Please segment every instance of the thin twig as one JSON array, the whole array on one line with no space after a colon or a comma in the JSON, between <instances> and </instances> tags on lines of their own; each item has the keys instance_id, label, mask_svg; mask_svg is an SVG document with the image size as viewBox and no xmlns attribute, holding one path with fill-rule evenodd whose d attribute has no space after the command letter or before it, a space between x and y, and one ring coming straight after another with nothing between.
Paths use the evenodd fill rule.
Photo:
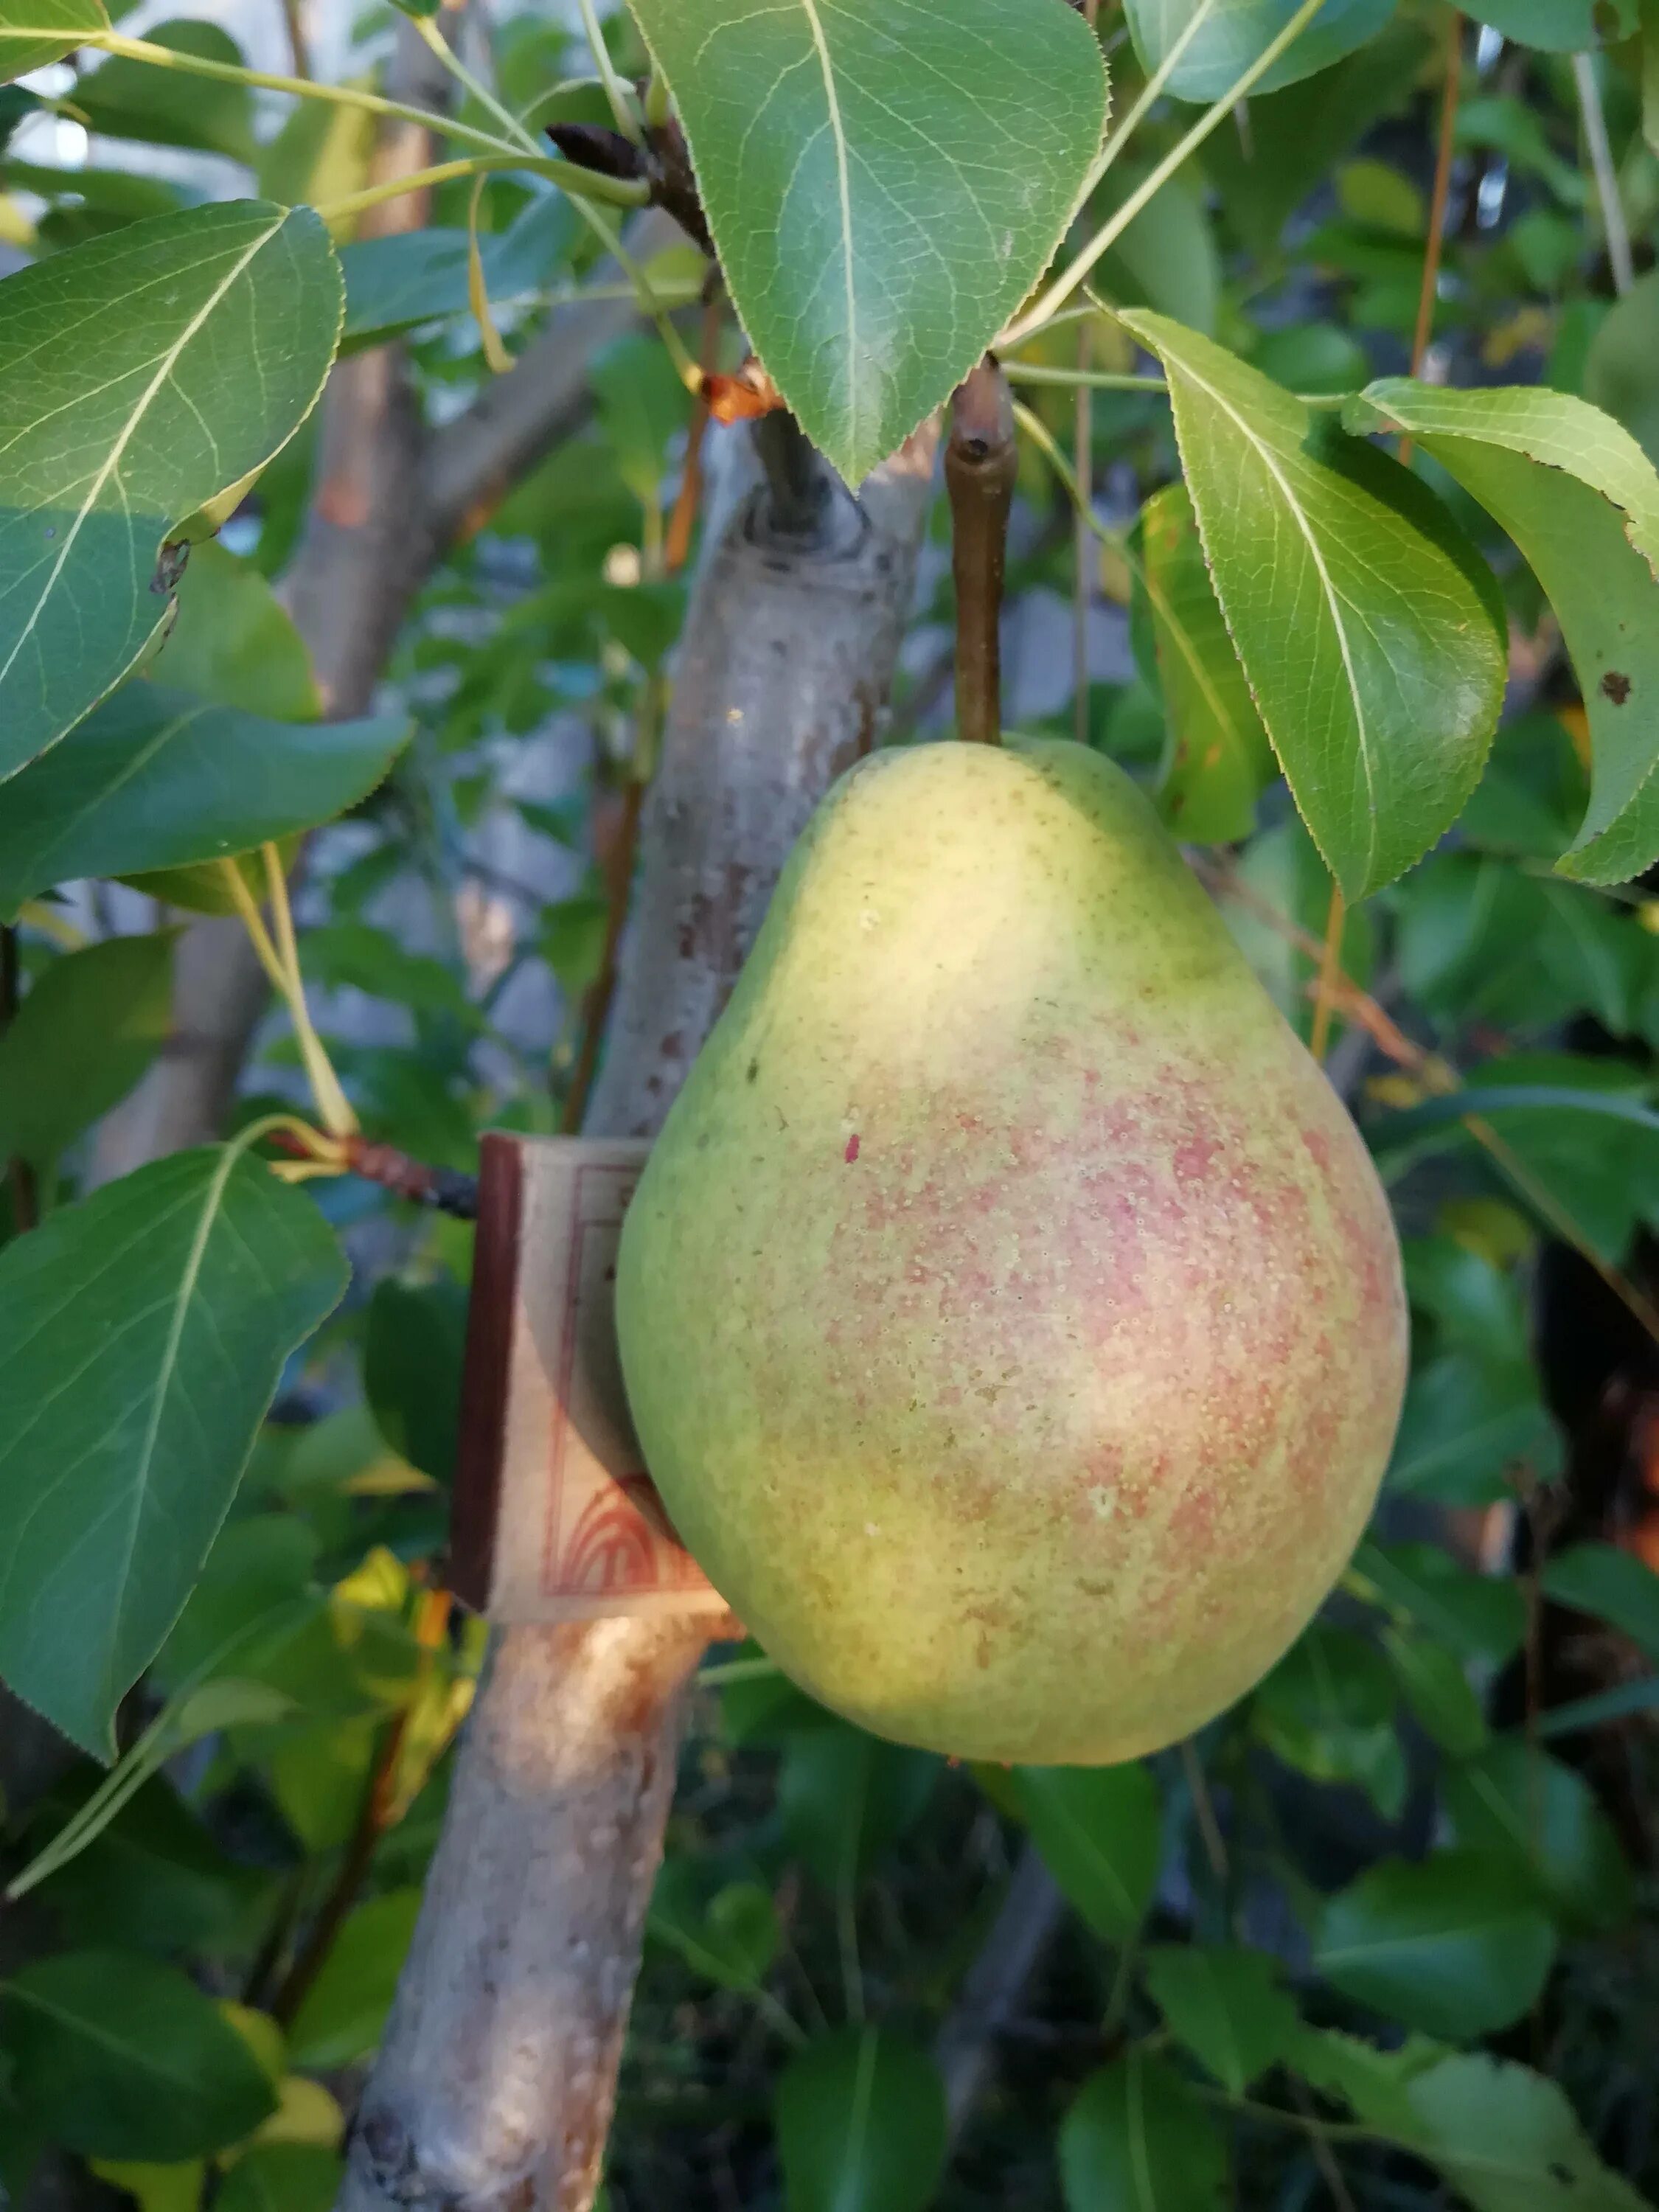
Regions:
<instances>
[{"instance_id":1,"label":"thin twig","mask_svg":"<svg viewBox=\"0 0 1659 2212\"><path fill-rule=\"evenodd\" d=\"M718 285L712 288L705 303L698 367L705 384L694 402L680 487L665 538L663 561L665 574L678 574L688 559L703 489L702 456L710 416L706 386L718 367L722 307Z\"/></svg>"},{"instance_id":2,"label":"thin twig","mask_svg":"<svg viewBox=\"0 0 1659 2212\"><path fill-rule=\"evenodd\" d=\"M933 2052L945 2089L951 2141L957 2142L995 2063L995 2045L1066 1914L1066 1902L1036 1848L1028 1842L1023 1848L1000 1906L981 1948L963 1978L958 1996L939 2035Z\"/></svg>"},{"instance_id":3,"label":"thin twig","mask_svg":"<svg viewBox=\"0 0 1659 2212\"><path fill-rule=\"evenodd\" d=\"M600 1049L617 981L619 954L635 870L646 784L640 775L630 772L623 788L622 812L612 848L601 861L607 885L606 931L599 972L584 999L578 1052L561 1111L561 1133L568 1136L578 1133L581 1128L598 1066ZM647 678L647 699L660 697L659 678ZM639 761L640 736L635 734L635 766ZM653 710L647 703L641 716Z\"/></svg>"},{"instance_id":4,"label":"thin twig","mask_svg":"<svg viewBox=\"0 0 1659 2212\"><path fill-rule=\"evenodd\" d=\"M1289 2077L1290 2095L1308 2126L1311 2153L1339 2212L1357 2212L1355 2203L1338 2165L1323 2127L1319 2124L1306 2088L1293 2075Z\"/></svg>"},{"instance_id":5,"label":"thin twig","mask_svg":"<svg viewBox=\"0 0 1659 2212\"><path fill-rule=\"evenodd\" d=\"M959 386L952 402L952 422L944 464L952 513L952 562L957 598L956 714L958 737L971 742L999 744L1001 735L1000 617L1003 600L1008 523L1018 464L1012 396L1000 367L988 355Z\"/></svg>"},{"instance_id":6,"label":"thin twig","mask_svg":"<svg viewBox=\"0 0 1659 2212\"><path fill-rule=\"evenodd\" d=\"M1225 1845L1197 1748L1191 1737L1182 1741L1180 1755L1195 1817L1211 1868L1218 1883L1225 1884L1229 1875L1229 1862Z\"/></svg>"},{"instance_id":7,"label":"thin twig","mask_svg":"<svg viewBox=\"0 0 1659 2212\"><path fill-rule=\"evenodd\" d=\"M1309 1047L1315 1060L1323 1064L1328 1045L1336 979L1339 974L1346 927L1346 905L1340 884L1333 880L1325 937L1322 951L1317 991L1315 1002Z\"/></svg>"},{"instance_id":8,"label":"thin twig","mask_svg":"<svg viewBox=\"0 0 1659 2212\"><path fill-rule=\"evenodd\" d=\"M310 80L313 75L305 20L305 0L281 0L295 77Z\"/></svg>"},{"instance_id":9,"label":"thin twig","mask_svg":"<svg viewBox=\"0 0 1659 2212\"><path fill-rule=\"evenodd\" d=\"M1464 26L1462 12L1455 6L1449 12L1446 37L1445 70L1439 125L1437 158L1409 373L1415 379L1422 374L1431 337L1443 249L1455 147L1455 128L1461 90ZM1409 435L1401 441L1398 457L1403 465L1409 465L1413 444Z\"/></svg>"},{"instance_id":10,"label":"thin twig","mask_svg":"<svg viewBox=\"0 0 1659 2212\"><path fill-rule=\"evenodd\" d=\"M1629 292L1635 278L1628 226L1609 142L1595 60L1588 51L1572 55L1573 73L1581 108L1585 137L1601 215L1610 269L1617 293L1621 296Z\"/></svg>"}]
</instances>

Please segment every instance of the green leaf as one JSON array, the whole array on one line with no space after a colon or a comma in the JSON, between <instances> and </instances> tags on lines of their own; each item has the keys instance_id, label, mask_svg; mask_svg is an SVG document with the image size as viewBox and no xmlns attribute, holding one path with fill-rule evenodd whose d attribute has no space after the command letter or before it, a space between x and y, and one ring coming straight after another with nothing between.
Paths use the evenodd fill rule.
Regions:
<instances>
[{"instance_id":1,"label":"green leaf","mask_svg":"<svg viewBox=\"0 0 1659 2212\"><path fill-rule=\"evenodd\" d=\"M1338 64L1317 82L1307 81L1263 98L1258 88L1249 102L1249 133L1224 128L1212 134L1200 152L1202 163L1218 191L1222 216L1255 254L1269 256L1290 216L1319 185L1343 152L1358 142L1375 121L1401 106L1412 94L1430 44L1419 24L1395 20L1368 46ZM1276 368L1268 371L1299 392L1316 389L1317 380L1284 377ZM1336 390L1352 389L1365 380L1363 364L1358 374L1334 385Z\"/></svg>"},{"instance_id":2,"label":"green leaf","mask_svg":"<svg viewBox=\"0 0 1659 2212\"><path fill-rule=\"evenodd\" d=\"M346 2066L368 2055L379 2042L414 1931L422 1900L419 1888L393 1890L356 1907L347 1918L319 1973L301 2004L289 2033L289 2058L296 2067L315 2070Z\"/></svg>"},{"instance_id":3,"label":"green leaf","mask_svg":"<svg viewBox=\"0 0 1659 2212\"><path fill-rule=\"evenodd\" d=\"M1107 105L1100 46L1063 0L791 0L758 9L747 0L630 0L633 12L675 94L724 273L742 325L806 433L855 487L965 376L1048 264L1075 209L1102 138Z\"/></svg>"},{"instance_id":4,"label":"green leaf","mask_svg":"<svg viewBox=\"0 0 1659 2212\"><path fill-rule=\"evenodd\" d=\"M647 1923L648 1934L678 1954L696 1972L722 1988L754 1989L762 1982L776 1953L781 1930L772 1895L756 1882L731 1882L706 1899L696 1869L684 1858L665 1859L654 1888Z\"/></svg>"},{"instance_id":5,"label":"green leaf","mask_svg":"<svg viewBox=\"0 0 1659 2212\"><path fill-rule=\"evenodd\" d=\"M461 1378L468 1318L468 1292L452 1278L444 1277L418 1286L386 1279L378 1284L369 1304L363 1363L364 1389L381 1436L395 1453L434 1480L447 1483L453 1477L460 1419Z\"/></svg>"},{"instance_id":6,"label":"green leaf","mask_svg":"<svg viewBox=\"0 0 1659 2212\"><path fill-rule=\"evenodd\" d=\"M178 1153L106 1188L0 1250L0 1676L75 1741L100 1758L112 1750L114 1708L175 1620L231 1498L287 1357L331 1310L345 1289L346 1267L337 1241L308 1196L279 1184L263 1165L226 1146Z\"/></svg>"},{"instance_id":7,"label":"green leaf","mask_svg":"<svg viewBox=\"0 0 1659 2212\"><path fill-rule=\"evenodd\" d=\"M1012 1790L1021 1814L1049 1871L1073 1908L1097 1934L1116 1945L1127 1942L1136 1933L1153 1894L1162 1854L1162 1814L1157 1785L1148 1767L1136 1763L1106 1768L1018 1767L1012 1774Z\"/></svg>"},{"instance_id":8,"label":"green leaf","mask_svg":"<svg viewBox=\"0 0 1659 2212\"><path fill-rule=\"evenodd\" d=\"M0 471L0 779L55 742L131 668L167 617L163 546L212 501L255 473L284 445L313 404L334 353L343 299L339 275L324 227L314 215L255 203L222 203L139 223L29 267L0 283L0 414L9 427Z\"/></svg>"},{"instance_id":9,"label":"green leaf","mask_svg":"<svg viewBox=\"0 0 1659 2212\"><path fill-rule=\"evenodd\" d=\"M1148 312L1125 312L1118 319L1165 364L1182 459L1217 595L1266 726L1316 843L1351 902L1401 874L1448 828L1479 780L1502 701L1507 649L1495 585L1485 566L1437 501L1405 471L1212 342Z\"/></svg>"},{"instance_id":10,"label":"green leaf","mask_svg":"<svg viewBox=\"0 0 1659 2212\"><path fill-rule=\"evenodd\" d=\"M1559 2085L1518 2064L1480 2053L1446 2053L1427 2060L1417 2057L1403 2077L1388 2073L1388 2055L1374 2052L1375 2068L1347 2067L1340 2081L1309 2077L1343 2094L1361 2119L1413 2148L1436 2166L1474 2212L1648 2212L1648 2202L1601 2162Z\"/></svg>"},{"instance_id":11,"label":"green leaf","mask_svg":"<svg viewBox=\"0 0 1659 2212\"><path fill-rule=\"evenodd\" d=\"M1541 1575L1543 1592L1555 1601L1606 1621L1638 1644L1650 1659L1659 1664L1659 1577L1635 1555L1607 1544L1581 1543L1548 1560Z\"/></svg>"},{"instance_id":12,"label":"green leaf","mask_svg":"<svg viewBox=\"0 0 1659 2212\"><path fill-rule=\"evenodd\" d=\"M1352 426L1390 426L1409 434L1486 508L1525 556L1560 619L1590 719L1594 775L1589 811L1561 870L1589 883L1618 882L1640 872L1659 852L1659 785L1651 775L1659 755L1659 477L1635 440L1610 417L1570 394L1529 387L1453 392L1400 379L1375 382L1344 411Z\"/></svg>"},{"instance_id":13,"label":"green leaf","mask_svg":"<svg viewBox=\"0 0 1659 2212\"><path fill-rule=\"evenodd\" d=\"M1559 1453L1553 1425L1540 1396L1536 1373L1529 1362L1498 1364L1454 1352L1420 1366L1412 1376L1387 1481L1389 1491L1455 1506L1492 1504L1511 1495L1510 1471L1523 1463L1552 1467Z\"/></svg>"},{"instance_id":14,"label":"green leaf","mask_svg":"<svg viewBox=\"0 0 1659 2212\"><path fill-rule=\"evenodd\" d=\"M324 707L307 647L267 579L251 561L236 557L211 538L193 547L176 590L177 617L145 674L205 700L283 722L314 720Z\"/></svg>"},{"instance_id":15,"label":"green leaf","mask_svg":"<svg viewBox=\"0 0 1659 2212\"><path fill-rule=\"evenodd\" d=\"M1204 17L1166 82L1168 90L1178 99L1205 104L1224 97L1291 20L1298 0L1126 0L1126 15L1137 54L1148 75L1162 64L1202 9ZM1338 63L1383 30L1393 13L1395 0L1326 0L1326 4L1260 81L1255 89L1269 94Z\"/></svg>"},{"instance_id":16,"label":"green leaf","mask_svg":"<svg viewBox=\"0 0 1659 2212\"><path fill-rule=\"evenodd\" d=\"M777 2084L774 2119L784 2178L786 2212L921 2212L930 2203L943 2171L947 2142L944 2089L932 2060L889 2028L848 2027L821 2036L791 2060Z\"/></svg>"},{"instance_id":17,"label":"green leaf","mask_svg":"<svg viewBox=\"0 0 1659 2212\"><path fill-rule=\"evenodd\" d=\"M1480 1750L1487 1740L1486 1723L1479 1701L1456 1654L1432 1638L1390 1627L1384 1631L1382 1643L1407 1704L1422 1727L1443 1750L1463 1758Z\"/></svg>"},{"instance_id":18,"label":"green leaf","mask_svg":"<svg viewBox=\"0 0 1659 2212\"><path fill-rule=\"evenodd\" d=\"M9 82L60 59L76 49L86 37L111 27L102 0L0 0L0 82Z\"/></svg>"},{"instance_id":19,"label":"green leaf","mask_svg":"<svg viewBox=\"0 0 1659 2212\"><path fill-rule=\"evenodd\" d=\"M24 902L52 885L84 877L111 878L184 866L236 855L334 818L365 797L382 781L409 736L409 724L397 718L310 725L271 721L143 682L127 684L5 786L0 810L0 919L14 920Z\"/></svg>"},{"instance_id":20,"label":"green leaf","mask_svg":"<svg viewBox=\"0 0 1659 2212\"><path fill-rule=\"evenodd\" d=\"M1519 46L1545 52L1579 52L1630 38L1637 27L1638 0L1480 0L1471 11L1478 21L1487 25Z\"/></svg>"},{"instance_id":21,"label":"green leaf","mask_svg":"<svg viewBox=\"0 0 1659 2212\"><path fill-rule=\"evenodd\" d=\"M220 155L250 165L256 157L252 90L246 83L209 79L118 53L81 78L75 93L76 106L84 112L89 128L100 135ZM166 50L234 67L246 66L241 50L225 30L210 21L179 20L158 24L146 31L147 41Z\"/></svg>"},{"instance_id":22,"label":"green leaf","mask_svg":"<svg viewBox=\"0 0 1659 2212\"><path fill-rule=\"evenodd\" d=\"M1359 1574L1376 1584L1382 1600L1465 1659L1484 1658L1499 1663L1519 1649L1524 1631L1525 1602L1513 1579L1483 1575L1464 1567L1439 1546L1419 1542L1381 1546L1368 1540L1360 1547L1353 1563Z\"/></svg>"},{"instance_id":23,"label":"green leaf","mask_svg":"<svg viewBox=\"0 0 1659 2212\"><path fill-rule=\"evenodd\" d=\"M346 301L342 352L352 353L404 332L470 313L469 234L462 228L431 228L355 241L340 248L339 259L345 283ZM563 194L553 191L532 202L505 230L478 240L487 296L495 307L532 298L547 287L568 255L578 224Z\"/></svg>"},{"instance_id":24,"label":"green leaf","mask_svg":"<svg viewBox=\"0 0 1659 2212\"><path fill-rule=\"evenodd\" d=\"M1349 1783L1364 1789L1387 1818L1397 1817L1403 1806L1407 1783L1404 1759L1395 1725L1395 1691L1389 1670L1375 1645L1357 1632L1316 1621L1307 1630L1257 1689L1249 1710L1253 1731L1279 1759L1316 1781Z\"/></svg>"},{"instance_id":25,"label":"green leaf","mask_svg":"<svg viewBox=\"0 0 1659 2212\"><path fill-rule=\"evenodd\" d=\"M1227 2158L1223 2141L1209 2113L1174 2069L1135 2044L1124 2057L1091 2076L1076 2099L1060 2129L1057 2150L1066 2212L1220 2212L1227 2199Z\"/></svg>"},{"instance_id":26,"label":"green leaf","mask_svg":"<svg viewBox=\"0 0 1659 2212\"><path fill-rule=\"evenodd\" d=\"M1172 2033L1231 2094L1241 2096L1262 2073L1289 2053L1300 2025L1293 2000L1279 1986L1274 1962L1265 1954L1234 1946L1158 1947L1146 1955L1147 1986Z\"/></svg>"},{"instance_id":27,"label":"green leaf","mask_svg":"<svg viewBox=\"0 0 1659 2212\"><path fill-rule=\"evenodd\" d=\"M153 1776L125 1802L82 1850L47 1877L38 1888L40 1903L53 1914L59 1936L73 1947L128 1943L164 1956L190 1951L222 1954L250 1919L250 1908L264 1892L264 1882L225 1855L167 1780ZM54 1826L61 1825L70 1805L53 1798L47 1805Z\"/></svg>"},{"instance_id":28,"label":"green leaf","mask_svg":"<svg viewBox=\"0 0 1659 2212\"><path fill-rule=\"evenodd\" d=\"M882 1741L844 1723L833 1721L796 1734L787 1746L779 1771L776 1799L785 1838L791 1849L826 1887L836 1890L851 1886L867 1875L878 1858L920 1817L938 1779L940 1762L933 1755Z\"/></svg>"},{"instance_id":29,"label":"green leaf","mask_svg":"<svg viewBox=\"0 0 1659 2212\"><path fill-rule=\"evenodd\" d=\"M1388 2132L1405 2134L1412 2124L1406 2092L1411 2081L1444 2056L1444 2045L1413 2033L1394 2048L1383 2051L1346 2031L1302 2026L1288 2061L1306 2081L1326 2094L1341 2098L1373 2124Z\"/></svg>"},{"instance_id":30,"label":"green leaf","mask_svg":"<svg viewBox=\"0 0 1659 2212\"><path fill-rule=\"evenodd\" d=\"M1176 483L1156 494L1143 510L1141 580L1149 611L1158 681L1167 716L1168 736L1158 792L1159 808L1177 836L1191 842L1228 842L1244 839L1254 830L1256 800L1275 773L1272 750L1214 594L1186 487Z\"/></svg>"},{"instance_id":31,"label":"green leaf","mask_svg":"<svg viewBox=\"0 0 1659 2212\"><path fill-rule=\"evenodd\" d=\"M1315 1966L1340 1992L1406 2025L1455 2041L1506 2028L1529 2009L1542 1990L1555 1951L1554 1930L1534 1901L1533 1886L1506 1858L1481 1853L1439 1851L1420 1863L1383 1859L1323 1906L1315 1946Z\"/></svg>"},{"instance_id":32,"label":"green leaf","mask_svg":"<svg viewBox=\"0 0 1659 2212\"><path fill-rule=\"evenodd\" d=\"M0 2043L11 2056L17 2100L57 2142L84 2156L154 2161L179 2160L224 2148L245 2136L272 2112L276 2101L270 2083L246 2044L218 2008L177 1969L117 1949L58 1953L14 1974L0 1992Z\"/></svg>"},{"instance_id":33,"label":"green leaf","mask_svg":"<svg viewBox=\"0 0 1659 2212\"><path fill-rule=\"evenodd\" d=\"M1617 420L1636 437L1650 460L1659 466L1659 270L1651 270L1638 277L1628 293L1612 305L1591 341L1586 358L1583 390L1586 398ZM1651 23L1644 33L1644 50L1650 69L1659 52L1659 37Z\"/></svg>"},{"instance_id":34,"label":"green leaf","mask_svg":"<svg viewBox=\"0 0 1659 2212\"><path fill-rule=\"evenodd\" d=\"M223 1664L234 1668L240 1649L238 1634L304 1597L311 1587L319 1546L317 1530L296 1513L240 1511L220 1529L183 1610L154 1662L154 1679L180 1692L228 1650Z\"/></svg>"},{"instance_id":35,"label":"green leaf","mask_svg":"<svg viewBox=\"0 0 1659 2212\"><path fill-rule=\"evenodd\" d=\"M1461 1846L1510 1858L1533 1879L1545 1908L1578 1929L1607 1929L1626 1917L1632 1905L1632 1881L1613 1831L1583 1777L1519 1740L1507 1737L1492 1743L1479 1757L1448 1770L1442 1782L1442 1799L1454 1841Z\"/></svg>"},{"instance_id":36,"label":"green leaf","mask_svg":"<svg viewBox=\"0 0 1659 2212\"><path fill-rule=\"evenodd\" d=\"M343 2170L342 2160L333 2150L307 2142L273 2141L256 2143L239 2155L224 2177L215 2197L216 2212L330 2212L339 2192Z\"/></svg>"},{"instance_id":37,"label":"green leaf","mask_svg":"<svg viewBox=\"0 0 1659 2212\"><path fill-rule=\"evenodd\" d=\"M16 1156L42 1169L56 1160L82 1133L129 1092L147 1070L171 1028L172 936L162 933L112 939L55 960L40 974L13 1020L0 1035L0 1158Z\"/></svg>"}]
</instances>

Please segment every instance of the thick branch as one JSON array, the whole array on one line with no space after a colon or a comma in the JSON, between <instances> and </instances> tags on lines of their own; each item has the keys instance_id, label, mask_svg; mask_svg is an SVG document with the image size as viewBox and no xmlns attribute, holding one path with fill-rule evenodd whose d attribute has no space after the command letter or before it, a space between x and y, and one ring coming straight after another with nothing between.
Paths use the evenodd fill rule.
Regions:
<instances>
[{"instance_id":1,"label":"thick branch","mask_svg":"<svg viewBox=\"0 0 1659 2212\"><path fill-rule=\"evenodd\" d=\"M615 1621L503 1634L459 1758L445 1826L397 2004L352 2138L342 2212L586 2212L595 2191L645 1915L671 1795L684 1684L703 1644L707 1621ZM592 1133L653 1135L733 982L787 851L827 783L872 744L908 613L931 480L932 438L919 441L868 486L860 506L836 492L831 525L816 545L779 537L761 489L733 514L699 582L687 621L659 770L646 808L640 890L623 955L610 1050L586 1124Z\"/></svg>"}]
</instances>

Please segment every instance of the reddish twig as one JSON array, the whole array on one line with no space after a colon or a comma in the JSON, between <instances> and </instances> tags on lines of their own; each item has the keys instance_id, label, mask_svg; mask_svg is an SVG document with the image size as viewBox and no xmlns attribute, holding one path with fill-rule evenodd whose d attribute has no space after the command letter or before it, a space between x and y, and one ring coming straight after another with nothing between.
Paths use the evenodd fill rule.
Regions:
<instances>
[{"instance_id":1,"label":"reddish twig","mask_svg":"<svg viewBox=\"0 0 1659 2212\"><path fill-rule=\"evenodd\" d=\"M1018 464L1012 398L1005 374L988 355L959 386L953 399L945 467L952 513L952 561L957 597L956 713L958 736L966 741L998 744L1001 737L1000 613L1003 601L1007 529Z\"/></svg>"},{"instance_id":2,"label":"reddish twig","mask_svg":"<svg viewBox=\"0 0 1659 2212\"><path fill-rule=\"evenodd\" d=\"M338 1139L341 1170L386 1188L405 1200L469 1221L477 1218L477 1178L458 1170L428 1165L391 1146L371 1142L356 1133ZM309 1161L317 1156L295 1133L280 1129L271 1132L268 1139L273 1147L290 1156Z\"/></svg>"},{"instance_id":3,"label":"reddish twig","mask_svg":"<svg viewBox=\"0 0 1659 2212\"><path fill-rule=\"evenodd\" d=\"M1412 377L1420 377L1431 337L1443 252L1455 148L1455 137L1462 70L1463 18L1458 8L1450 9L1447 28L1445 68L1436 166L1410 367ZM1413 441L1408 436L1402 440L1398 454L1402 464L1410 462Z\"/></svg>"}]
</instances>

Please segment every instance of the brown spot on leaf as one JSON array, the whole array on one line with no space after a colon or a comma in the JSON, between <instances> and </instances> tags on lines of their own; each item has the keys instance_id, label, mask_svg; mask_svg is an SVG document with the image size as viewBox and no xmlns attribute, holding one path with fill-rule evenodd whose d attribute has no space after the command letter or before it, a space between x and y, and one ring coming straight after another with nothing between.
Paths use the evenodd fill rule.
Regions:
<instances>
[{"instance_id":1,"label":"brown spot on leaf","mask_svg":"<svg viewBox=\"0 0 1659 2212\"><path fill-rule=\"evenodd\" d=\"M1615 706L1622 706L1629 699L1632 687L1631 678L1624 672L1609 670L1601 679L1600 688L1603 695Z\"/></svg>"}]
</instances>

